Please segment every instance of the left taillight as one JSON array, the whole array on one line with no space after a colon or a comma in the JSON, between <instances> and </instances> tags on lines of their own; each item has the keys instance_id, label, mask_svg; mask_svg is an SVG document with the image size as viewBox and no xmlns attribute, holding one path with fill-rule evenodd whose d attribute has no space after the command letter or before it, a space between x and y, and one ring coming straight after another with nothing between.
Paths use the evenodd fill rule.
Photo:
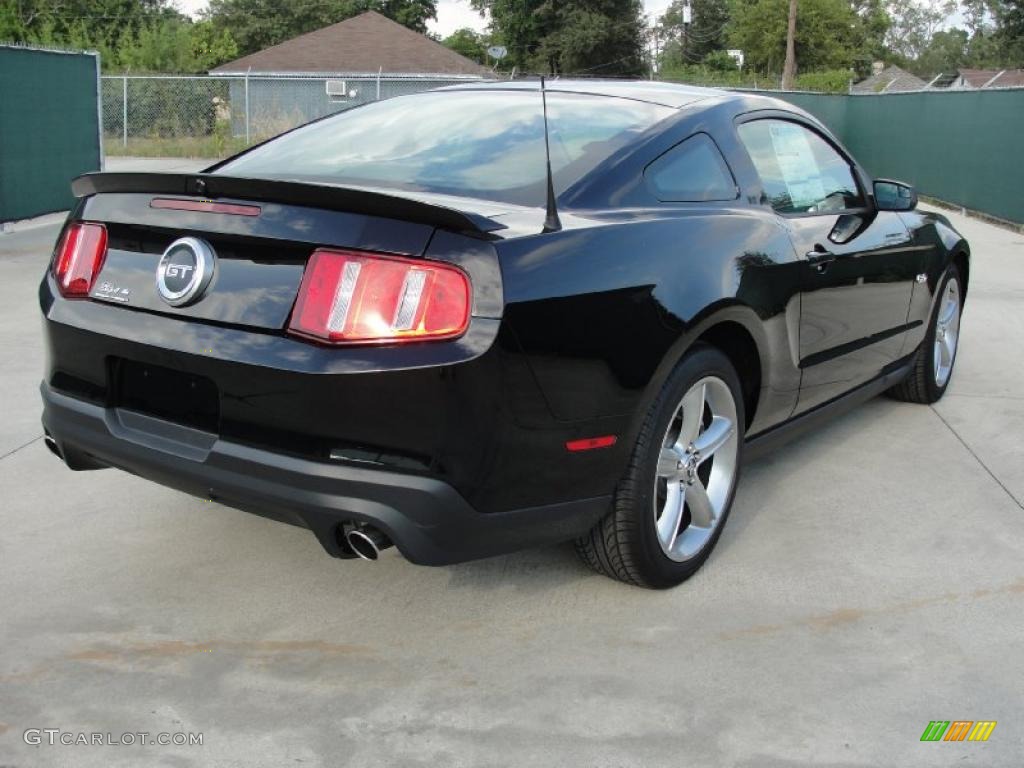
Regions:
<instances>
[{"instance_id":1,"label":"left taillight","mask_svg":"<svg viewBox=\"0 0 1024 768\"><path fill-rule=\"evenodd\" d=\"M468 329L471 303L471 287L467 276L455 266L428 261L361 252L326 249L319 249L312 254L306 267L289 325L289 333L330 343L394 343L448 339L460 336Z\"/></svg>"},{"instance_id":2,"label":"left taillight","mask_svg":"<svg viewBox=\"0 0 1024 768\"><path fill-rule=\"evenodd\" d=\"M107 232L102 224L74 222L67 227L56 251L53 266L53 274L62 295L67 298L82 298L87 297L103 265L107 250Z\"/></svg>"}]
</instances>

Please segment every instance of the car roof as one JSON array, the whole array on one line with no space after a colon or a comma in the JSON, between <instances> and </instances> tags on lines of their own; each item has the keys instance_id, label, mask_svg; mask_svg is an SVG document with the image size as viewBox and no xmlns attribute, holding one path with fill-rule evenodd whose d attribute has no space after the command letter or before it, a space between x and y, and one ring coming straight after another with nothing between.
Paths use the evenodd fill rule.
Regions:
<instances>
[{"instance_id":1,"label":"car roof","mask_svg":"<svg viewBox=\"0 0 1024 768\"><path fill-rule=\"evenodd\" d=\"M638 100L674 108L680 108L704 99L734 96L740 98L738 94L723 90L656 81L597 79L572 79L550 78L546 80L546 91L553 92L588 94ZM483 81L454 85L439 89L443 91L464 91L469 90L540 91L540 80L513 80L509 81Z\"/></svg>"}]
</instances>

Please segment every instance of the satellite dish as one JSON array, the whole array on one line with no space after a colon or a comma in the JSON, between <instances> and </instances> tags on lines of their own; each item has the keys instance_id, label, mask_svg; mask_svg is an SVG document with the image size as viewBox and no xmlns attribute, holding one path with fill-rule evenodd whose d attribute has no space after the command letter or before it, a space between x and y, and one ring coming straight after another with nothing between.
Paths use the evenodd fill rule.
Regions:
<instances>
[{"instance_id":1,"label":"satellite dish","mask_svg":"<svg viewBox=\"0 0 1024 768\"><path fill-rule=\"evenodd\" d=\"M507 48L503 46L492 46L487 49L487 53L491 58L499 60L503 59L507 54Z\"/></svg>"}]
</instances>

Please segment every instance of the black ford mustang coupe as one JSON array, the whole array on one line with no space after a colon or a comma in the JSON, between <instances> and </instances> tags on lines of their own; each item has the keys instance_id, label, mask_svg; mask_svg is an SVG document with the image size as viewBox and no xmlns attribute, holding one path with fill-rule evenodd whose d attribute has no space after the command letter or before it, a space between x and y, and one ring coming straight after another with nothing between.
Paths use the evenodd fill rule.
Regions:
<instances>
[{"instance_id":1,"label":"black ford mustang coupe","mask_svg":"<svg viewBox=\"0 0 1024 768\"><path fill-rule=\"evenodd\" d=\"M839 408L887 390L904 400L927 404L943 396L952 372L969 272L969 246L942 216L918 212L911 187L870 177L818 121L782 100L651 82L483 83L380 101L312 123L194 175L93 173L73 182L78 199L39 291L49 355L42 390L47 445L72 469L116 467L186 492L309 528L332 556L371 559L391 543L414 563L439 565L573 538L583 560L598 571L638 586L669 587L689 577L707 559L727 519L742 461Z\"/></svg>"}]
</instances>

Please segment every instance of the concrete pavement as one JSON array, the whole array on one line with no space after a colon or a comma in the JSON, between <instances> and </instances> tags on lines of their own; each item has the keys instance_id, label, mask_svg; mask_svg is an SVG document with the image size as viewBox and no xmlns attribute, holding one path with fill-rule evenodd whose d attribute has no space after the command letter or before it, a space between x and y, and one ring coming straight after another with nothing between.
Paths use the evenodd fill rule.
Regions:
<instances>
[{"instance_id":1,"label":"concrete pavement","mask_svg":"<svg viewBox=\"0 0 1024 768\"><path fill-rule=\"evenodd\" d=\"M114 470L72 474L47 452L39 439L37 383L43 366L36 289L56 234L53 227L0 236L3 429L0 433L0 765L351 766L912 766L1019 766L1024 756L1024 440L1024 236L952 214L973 245L974 259L957 369L947 396L934 409L878 399L746 469L729 525L705 569L679 589L657 593L630 588L588 573L564 546L441 569L416 568L391 553L376 564L332 561L309 533L182 495ZM26 728L57 728L71 732L203 732L203 746L26 746L21 736ZM922 731L932 719L999 721L988 743L920 743Z\"/></svg>"}]
</instances>

